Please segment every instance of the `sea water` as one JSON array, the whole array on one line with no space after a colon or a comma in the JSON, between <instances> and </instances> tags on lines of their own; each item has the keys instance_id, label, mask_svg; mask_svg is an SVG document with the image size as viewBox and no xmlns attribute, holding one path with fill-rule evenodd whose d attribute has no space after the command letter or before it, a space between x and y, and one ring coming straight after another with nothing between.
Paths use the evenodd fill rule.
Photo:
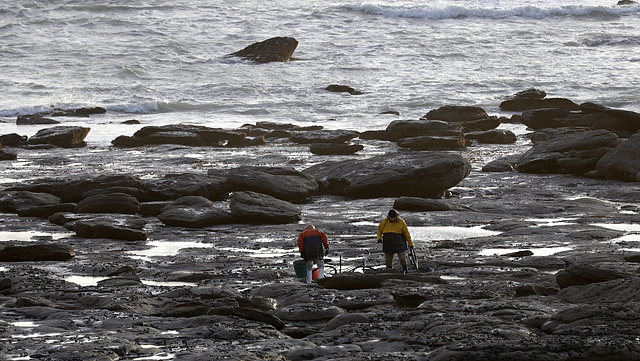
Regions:
<instances>
[{"instance_id":1,"label":"sea water","mask_svg":"<svg viewBox=\"0 0 640 361\"><path fill-rule=\"evenodd\" d=\"M640 4L617 6L617 0L603 1L503 1L499 0L373 1L318 0L310 2L291 1L203 0L4 0L0 5L0 135L14 132L29 136L45 126L15 126L16 116L52 109L102 106L108 113L88 118L61 118L63 124L91 126L88 144L106 145L118 135L132 135L136 126L123 126L120 122L134 118L143 123L139 126L184 123L229 128L264 121L323 126L328 129L382 129L395 117L379 113L390 110L399 112L402 119L416 119L443 105L478 105L493 115L506 115L498 109L505 97L529 88L545 90L549 97L566 97L578 103L593 102L625 110L640 111ZM300 42L290 62L258 65L225 56L249 45L276 36L291 36ZM348 85L362 92L362 96L324 91L330 84Z\"/></svg>"}]
</instances>

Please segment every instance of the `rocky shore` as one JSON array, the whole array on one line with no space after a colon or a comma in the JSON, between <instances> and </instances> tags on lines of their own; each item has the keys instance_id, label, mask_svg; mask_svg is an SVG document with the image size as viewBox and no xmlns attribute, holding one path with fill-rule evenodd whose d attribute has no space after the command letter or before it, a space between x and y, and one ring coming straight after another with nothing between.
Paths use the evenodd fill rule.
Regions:
<instances>
[{"instance_id":1,"label":"rocky shore","mask_svg":"<svg viewBox=\"0 0 640 361\"><path fill-rule=\"evenodd\" d=\"M114 139L112 147L90 147L82 140L91 129L53 124L32 138L14 134L0 135L6 160L0 162L4 182L0 191L0 305L0 360L486 360L640 360L639 202L637 145L640 114L546 97L543 91L527 90L505 101L501 107L514 115L495 117L476 107L449 106L429 111L422 119L390 121L388 128L366 132L304 128L288 124L257 123L237 129L219 129L179 124L163 127L141 127L137 132ZM383 270L384 257L374 240L376 225L391 207L398 209L413 235L420 267L406 274ZM328 233L331 246L331 276L308 285L296 277L293 262L299 257L294 240L308 222ZM352 270L366 257L368 268Z\"/></svg>"}]
</instances>

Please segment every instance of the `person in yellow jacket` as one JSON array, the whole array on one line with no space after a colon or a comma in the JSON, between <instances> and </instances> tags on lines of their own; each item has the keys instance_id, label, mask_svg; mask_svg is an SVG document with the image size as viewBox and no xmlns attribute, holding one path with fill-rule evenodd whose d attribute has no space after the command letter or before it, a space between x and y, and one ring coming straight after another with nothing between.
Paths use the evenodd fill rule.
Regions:
<instances>
[{"instance_id":1,"label":"person in yellow jacket","mask_svg":"<svg viewBox=\"0 0 640 361\"><path fill-rule=\"evenodd\" d=\"M377 233L377 242L383 244L383 251L385 254L385 262L387 270L392 268L394 254L397 254L404 273L408 272L406 253L407 249L413 249L413 242L406 224L404 220L400 218L398 213L395 209L391 209L388 213L387 217L380 222Z\"/></svg>"}]
</instances>

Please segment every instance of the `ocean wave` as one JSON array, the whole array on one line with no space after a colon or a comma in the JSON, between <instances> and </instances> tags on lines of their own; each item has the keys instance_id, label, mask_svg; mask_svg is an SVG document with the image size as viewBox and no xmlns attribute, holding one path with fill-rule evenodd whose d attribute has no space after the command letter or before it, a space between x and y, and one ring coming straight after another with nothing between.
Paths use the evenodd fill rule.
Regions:
<instances>
[{"instance_id":1,"label":"ocean wave","mask_svg":"<svg viewBox=\"0 0 640 361\"><path fill-rule=\"evenodd\" d=\"M223 105L215 103L192 103L181 101L176 102L174 101L169 101L160 100L156 101L152 101L140 103L113 105L107 106L106 108L108 112L112 112L134 114L147 114L166 113L181 112L200 111L215 110L223 107Z\"/></svg>"},{"instance_id":2,"label":"ocean wave","mask_svg":"<svg viewBox=\"0 0 640 361\"><path fill-rule=\"evenodd\" d=\"M520 18L542 19L552 17L582 16L593 17L605 17L631 15L636 15L640 13L640 6L593 6L571 5L550 7L522 6L510 8L490 7L479 7L449 6L438 8L427 5L417 6L386 6L369 4L361 5L344 5L347 10L390 17L403 18L414 18L436 20L476 18L497 19Z\"/></svg>"}]
</instances>

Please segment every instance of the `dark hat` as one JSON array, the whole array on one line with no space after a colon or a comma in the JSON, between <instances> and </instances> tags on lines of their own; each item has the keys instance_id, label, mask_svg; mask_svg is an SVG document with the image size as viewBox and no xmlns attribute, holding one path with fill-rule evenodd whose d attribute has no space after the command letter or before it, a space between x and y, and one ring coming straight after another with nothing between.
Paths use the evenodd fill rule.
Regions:
<instances>
[{"instance_id":1,"label":"dark hat","mask_svg":"<svg viewBox=\"0 0 640 361\"><path fill-rule=\"evenodd\" d=\"M398 214L396 210L395 209L391 209L388 213L388 217L393 218L397 217Z\"/></svg>"}]
</instances>

